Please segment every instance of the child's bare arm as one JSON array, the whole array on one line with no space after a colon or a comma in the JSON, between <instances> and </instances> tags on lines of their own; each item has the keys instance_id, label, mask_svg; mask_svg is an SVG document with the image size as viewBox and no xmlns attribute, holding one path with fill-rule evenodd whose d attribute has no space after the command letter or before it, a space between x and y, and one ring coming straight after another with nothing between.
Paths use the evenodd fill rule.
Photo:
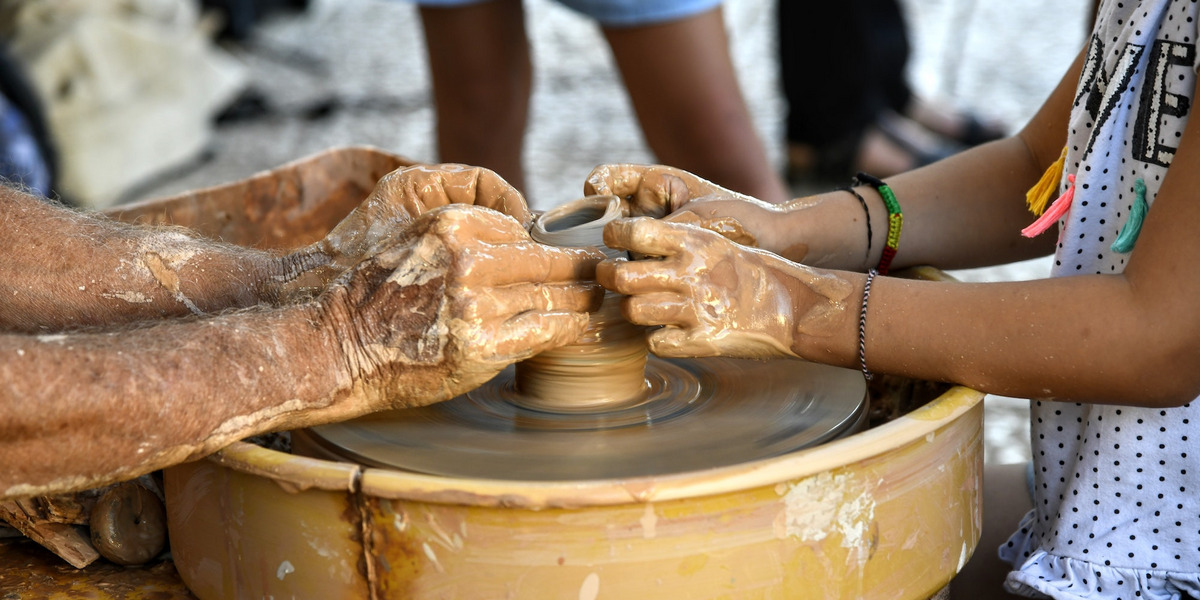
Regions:
<instances>
[{"instance_id":1,"label":"child's bare arm","mask_svg":"<svg viewBox=\"0 0 1200 600\"><path fill-rule=\"evenodd\" d=\"M969 150L924 168L887 179L903 209L904 225L894 266L933 265L948 269L996 265L1051 254L1054 241L1050 235L1030 240L1020 236L1020 231L1035 219L1026 207L1025 194L1059 156L1066 142L1069 115L1083 57L1081 53L1055 89L1027 125L1014 136ZM886 229L886 212L874 189L860 187L872 210L876 230ZM882 238L876 238L876 253L882 245Z\"/></svg>"},{"instance_id":2,"label":"child's bare arm","mask_svg":"<svg viewBox=\"0 0 1200 600\"><path fill-rule=\"evenodd\" d=\"M902 206L904 223L894 267L930 264L949 269L994 265L1050 254L1053 240L1021 238L1019 231L1035 218L1026 209L1025 194L1062 151L1073 88L1081 62L1076 62L1031 122L1015 136L974 148L929 166L886 179ZM680 213L692 213L704 221L726 218L738 220L760 247L794 261L821 267L863 271L879 263L887 234L888 214L881 196L867 185L857 187L870 213L870 252L867 241L867 217L858 198L842 190L797 199L776 207L727 194L695 198L680 207ZM676 213L671 219L687 218Z\"/></svg>"},{"instance_id":3,"label":"child's bare arm","mask_svg":"<svg viewBox=\"0 0 1200 600\"><path fill-rule=\"evenodd\" d=\"M1200 313L1191 299L1200 295L1200 277L1191 272L1188 256L1200 252L1200 245L1193 241L1168 260L1153 266L1145 254L1123 275L1088 275L1015 283L944 283L876 277L871 288L866 321L865 356L870 370L928 380L954 382L999 395L1164 407L1192 401L1200 390ZM604 286L629 296L624 305L629 320L647 326L666 325L651 337L652 350L672 356L726 355L753 358L788 356L859 369L859 312L866 278L863 274L803 267L714 237L714 233L662 220L615 221L606 228L606 245L666 257L662 260L606 261L598 272Z\"/></svg>"},{"instance_id":4,"label":"child's bare arm","mask_svg":"<svg viewBox=\"0 0 1200 600\"><path fill-rule=\"evenodd\" d=\"M1123 274L1088 274L1027 282L964 284L875 278L870 295L866 320L865 354L869 369L922 379L955 382L1000 395L1160 407L1190 403L1200 392L1200 316L1195 299L1200 297L1200 271L1194 267L1200 252L1200 206L1194 191L1200 188L1200 120L1192 119L1187 128ZM822 273L853 286L839 304L805 283L806 291L784 284L763 289L791 290L791 329L771 335L784 354L854 368L859 366L859 308L866 276L843 271L819 271L806 279L829 285ZM639 261L637 283L617 288L640 299L633 302L643 315L670 315L639 323L668 325L696 333L696 319L677 319L679 311L658 310L654 304L679 306L691 299L719 307L718 297L736 304L737 291L702 269L718 264L729 274L748 267L735 248L689 239L679 243L704 259L685 263ZM997 234L977 220L937 222L939 214L948 220L960 212L921 193L939 165L892 180L906 214L900 256L909 262L937 262L942 253L926 237L949 246L954 252L968 254ZM1061 87L1028 129L1028 155L1044 158L1058 152L1052 135L1042 139L1037 128L1060 125L1070 100ZM764 332L762 320L733 320L704 323L706 339L728 339L737 332ZM1023 208L1024 185L1005 188L1005 195L1020 194L1014 202L1021 210L1000 223L1011 239L1033 219ZM641 248L636 238L609 227L620 239L606 240L610 245L654 253L662 248ZM822 328L798 329L822 302ZM620 264L603 268L606 285L622 280ZM990 151L993 145L945 163L965 165ZM1005 187L1003 172L989 174L979 183ZM659 234L642 231L640 238L649 241ZM992 219L1001 213L982 211Z\"/></svg>"},{"instance_id":5,"label":"child's bare arm","mask_svg":"<svg viewBox=\"0 0 1200 600\"><path fill-rule=\"evenodd\" d=\"M1200 254L1200 206L1194 191L1200 188L1200 119L1188 121L1169 171L1164 178L1122 275L1082 275L1023 283L1001 283L976 286L937 285L888 279L880 281L871 298L868 346L874 368L963 383L986 391L1018 397L1072 399L1149 406L1172 406L1192 401L1200 392L1200 316L1195 299L1200 296L1200 274L1193 259ZM1053 242L1052 232L1041 237Z\"/></svg>"}]
</instances>

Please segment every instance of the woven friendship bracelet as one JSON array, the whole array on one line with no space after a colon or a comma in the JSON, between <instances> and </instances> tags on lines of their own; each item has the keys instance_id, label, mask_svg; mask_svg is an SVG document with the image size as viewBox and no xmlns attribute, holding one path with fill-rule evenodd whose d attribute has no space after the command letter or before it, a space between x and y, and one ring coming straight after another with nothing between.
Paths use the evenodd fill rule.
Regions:
<instances>
[{"instance_id":1,"label":"woven friendship bracelet","mask_svg":"<svg viewBox=\"0 0 1200 600\"><path fill-rule=\"evenodd\" d=\"M862 208L865 214L867 240L866 253L869 259L871 252L871 248L873 235L870 216L870 212L866 201L864 197L850 186L839 188L839 191L846 191L856 197Z\"/></svg>"},{"instance_id":2,"label":"woven friendship bracelet","mask_svg":"<svg viewBox=\"0 0 1200 600\"><path fill-rule=\"evenodd\" d=\"M859 321L859 357L861 369L864 376L867 381L871 381L875 375L868 369L865 356L866 332L866 325L868 302L872 283L875 277L879 274L875 269L871 269L867 273L864 289Z\"/></svg>"},{"instance_id":3,"label":"woven friendship bracelet","mask_svg":"<svg viewBox=\"0 0 1200 600\"><path fill-rule=\"evenodd\" d=\"M898 244L903 223L903 217L901 208L894 194L888 185L881 180L865 173L859 172L854 179L855 184L865 184L874 187L882 198L887 208L889 224L886 245L884 249L877 269L880 274L887 275L890 265L898 250Z\"/></svg>"}]
</instances>

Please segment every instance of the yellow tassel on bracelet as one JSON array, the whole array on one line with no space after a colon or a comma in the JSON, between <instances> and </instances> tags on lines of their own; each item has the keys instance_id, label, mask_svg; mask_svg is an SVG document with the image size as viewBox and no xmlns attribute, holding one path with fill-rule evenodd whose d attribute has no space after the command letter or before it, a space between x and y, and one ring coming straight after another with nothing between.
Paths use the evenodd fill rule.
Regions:
<instances>
[{"instance_id":1,"label":"yellow tassel on bracelet","mask_svg":"<svg viewBox=\"0 0 1200 600\"><path fill-rule=\"evenodd\" d=\"M1027 191L1026 198L1028 208L1033 214L1038 216L1042 215L1051 201L1058 196L1058 189L1061 182L1068 147L1064 146L1059 158L1047 168L1039 181Z\"/></svg>"}]
</instances>

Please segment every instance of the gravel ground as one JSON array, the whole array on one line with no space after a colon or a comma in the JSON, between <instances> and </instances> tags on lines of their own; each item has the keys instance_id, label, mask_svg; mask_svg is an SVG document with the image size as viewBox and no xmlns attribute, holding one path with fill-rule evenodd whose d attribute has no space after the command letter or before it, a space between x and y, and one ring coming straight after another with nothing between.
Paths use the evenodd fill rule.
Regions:
<instances>
[{"instance_id":1,"label":"gravel ground","mask_svg":"<svg viewBox=\"0 0 1200 600\"><path fill-rule=\"evenodd\" d=\"M267 21L250 44L231 50L248 65L254 85L276 109L270 117L220 127L208 158L144 187L136 197L153 197L230 181L330 147L353 144L371 144L420 161L434 161L433 122L421 29L412 4L374 0L315 0L307 13ZM977 0L905 0L915 50L909 76L919 94L953 103L1019 127L1036 109L1083 44L1088 0L986 2ZM529 202L543 210L579 196L585 176L595 164L614 162L652 162L602 37L589 21L548 0L526 0L536 70L526 153ZM742 89L772 160L782 168L782 99L778 91L773 2L766 0L727 0L724 9ZM989 396L986 417L986 461L1014 462L1028 459L1026 401ZM962 280L983 281L1042 277L1048 270L1047 261L1032 261L998 268L955 272Z\"/></svg>"}]
</instances>

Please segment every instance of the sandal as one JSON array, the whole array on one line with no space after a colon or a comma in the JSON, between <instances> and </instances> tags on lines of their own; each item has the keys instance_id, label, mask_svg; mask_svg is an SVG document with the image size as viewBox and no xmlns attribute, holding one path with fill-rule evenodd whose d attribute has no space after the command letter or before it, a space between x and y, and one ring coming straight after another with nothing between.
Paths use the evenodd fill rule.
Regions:
<instances>
[{"instance_id":1,"label":"sandal","mask_svg":"<svg viewBox=\"0 0 1200 600\"><path fill-rule=\"evenodd\" d=\"M963 144L945 138L926 129L916 121L888 111L879 117L876 122L877 129L891 142L913 157L914 161L912 168L917 168L934 163L966 149Z\"/></svg>"},{"instance_id":2,"label":"sandal","mask_svg":"<svg viewBox=\"0 0 1200 600\"><path fill-rule=\"evenodd\" d=\"M788 147L787 181L792 185L811 184L842 184L859 171L869 172L880 177L885 177L933 163L965 149L963 145L934 134L909 118L887 111L879 115L873 125L833 143L821 147L792 143Z\"/></svg>"},{"instance_id":3,"label":"sandal","mask_svg":"<svg viewBox=\"0 0 1200 600\"><path fill-rule=\"evenodd\" d=\"M1001 124L989 120L985 120L973 112L953 109L941 104L913 97L904 112L905 116L932 132L969 147L1000 139L1007 136L1005 129Z\"/></svg>"}]
</instances>

